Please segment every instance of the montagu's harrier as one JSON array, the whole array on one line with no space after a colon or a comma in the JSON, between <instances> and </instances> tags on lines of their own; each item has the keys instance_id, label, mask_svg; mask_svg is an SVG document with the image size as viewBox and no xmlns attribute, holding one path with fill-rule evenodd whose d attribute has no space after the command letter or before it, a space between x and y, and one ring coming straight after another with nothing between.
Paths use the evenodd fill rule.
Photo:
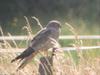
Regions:
<instances>
[{"instance_id":1,"label":"montagu's harrier","mask_svg":"<svg viewBox=\"0 0 100 75\"><path fill-rule=\"evenodd\" d=\"M33 39L32 40L28 48L24 51L18 56L16 57L12 60L11 59L11 63L17 60L18 60L22 61L18 68L19 69L23 68L31 59L32 61L32 59L38 52L43 50L47 50L51 48L55 48L58 41L60 30L61 25L59 21L55 20L53 20L49 22L46 26L47 27L45 27L37 33Z\"/></svg>"}]
</instances>

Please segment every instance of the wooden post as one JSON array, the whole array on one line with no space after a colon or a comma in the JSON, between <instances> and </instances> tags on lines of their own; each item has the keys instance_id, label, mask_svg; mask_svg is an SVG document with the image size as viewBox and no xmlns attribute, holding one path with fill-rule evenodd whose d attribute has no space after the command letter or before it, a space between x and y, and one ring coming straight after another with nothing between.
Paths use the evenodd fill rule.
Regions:
<instances>
[{"instance_id":1,"label":"wooden post","mask_svg":"<svg viewBox=\"0 0 100 75\"><path fill-rule=\"evenodd\" d=\"M53 61L52 57L48 56L46 57L41 57L40 60L41 63L39 65L39 72L40 74L38 75L53 75L53 67L52 63L53 65Z\"/></svg>"}]
</instances>

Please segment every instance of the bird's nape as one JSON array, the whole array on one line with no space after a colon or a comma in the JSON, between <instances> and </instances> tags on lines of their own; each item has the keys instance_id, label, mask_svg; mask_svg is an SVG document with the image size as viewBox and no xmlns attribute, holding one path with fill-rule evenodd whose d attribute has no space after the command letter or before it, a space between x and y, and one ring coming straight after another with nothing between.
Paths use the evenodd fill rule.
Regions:
<instances>
[{"instance_id":1,"label":"bird's nape","mask_svg":"<svg viewBox=\"0 0 100 75\"><path fill-rule=\"evenodd\" d=\"M53 20L49 22L46 27L49 28L50 27L61 28L61 23L60 22L56 20Z\"/></svg>"}]
</instances>

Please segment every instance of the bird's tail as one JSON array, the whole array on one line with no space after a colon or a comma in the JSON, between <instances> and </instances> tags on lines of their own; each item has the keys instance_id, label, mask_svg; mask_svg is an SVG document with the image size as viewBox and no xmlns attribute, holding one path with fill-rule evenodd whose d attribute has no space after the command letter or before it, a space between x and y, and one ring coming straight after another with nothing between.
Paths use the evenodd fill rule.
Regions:
<instances>
[{"instance_id":1,"label":"bird's tail","mask_svg":"<svg viewBox=\"0 0 100 75\"><path fill-rule=\"evenodd\" d=\"M23 68L24 68L24 67L28 62L32 60L32 58L37 54L37 50L36 52L33 48L29 47L27 49L18 56L16 57L12 60L11 59L11 63L12 63L20 59L21 64L19 65L17 70Z\"/></svg>"},{"instance_id":2,"label":"bird's tail","mask_svg":"<svg viewBox=\"0 0 100 75\"><path fill-rule=\"evenodd\" d=\"M34 53L27 57L23 59L20 65L18 66L17 71L24 68L27 64L28 63L29 63L36 54L35 51Z\"/></svg>"},{"instance_id":3,"label":"bird's tail","mask_svg":"<svg viewBox=\"0 0 100 75\"><path fill-rule=\"evenodd\" d=\"M31 54L35 52L35 50L33 48L29 47L27 49L18 56L16 57L12 60L11 59L11 63L12 63L20 59L22 60L27 57L31 55Z\"/></svg>"}]
</instances>

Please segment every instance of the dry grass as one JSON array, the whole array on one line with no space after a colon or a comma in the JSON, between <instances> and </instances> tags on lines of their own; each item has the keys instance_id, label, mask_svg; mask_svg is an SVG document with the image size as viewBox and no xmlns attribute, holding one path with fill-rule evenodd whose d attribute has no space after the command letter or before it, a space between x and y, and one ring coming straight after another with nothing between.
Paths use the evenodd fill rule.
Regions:
<instances>
[{"instance_id":1,"label":"dry grass","mask_svg":"<svg viewBox=\"0 0 100 75\"><path fill-rule=\"evenodd\" d=\"M100 75L100 58L94 58L90 57L84 58L84 57L79 59L79 60L78 64L74 64L76 63L74 62L72 56L70 56L70 55L65 57L63 53L61 53L57 52L53 59L53 69L52 67L53 73L55 75ZM37 58L34 59L36 59L35 62L36 63L31 63L27 65L24 69L20 70L17 72L16 73L16 69L18 65L18 63L14 63L12 64L10 63L11 59L15 57L15 55L11 53L0 53L0 75L44 75L39 73L41 73L39 67L40 62L38 61L41 61Z\"/></svg>"},{"instance_id":2,"label":"dry grass","mask_svg":"<svg viewBox=\"0 0 100 75\"><path fill-rule=\"evenodd\" d=\"M77 47L77 50L79 51L75 51L77 52L77 55L78 63L76 64L73 57L71 52L69 52L71 51L67 52L67 57L64 52L60 53L61 52L56 52L55 56L53 58L53 66L51 66L51 71L48 71L50 72L52 71L53 72L48 74L45 72L45 74L46 75L52 75L50 74L57 75L100 75L100 57L96 57L92 58L91 56L84 56L82 51L81 50L78 50L78 47L81 45L82 45L82 41L77 38L78 35L77 35L75 30L69 25L69 29L72 31L76 38L75 40L75 44L73 44L73 46ZM35 58L35 62L34 63L32 62L25 67L24 69L20 70L17 72L16 73L16 69L19 63L15 63L11 64L10 62L12 58L13 59L18 53L0 53L0 75L45 75L43 74L42 73L44 72L42 71L41 73L40 70L40 63L44 69L44 65L42 64L41 63L39 58ZM10 51L12 50L9 50L13 48L9 43L9 42L5 40L4 39L2 43L0 43L0 48L6 48ZM27 22L27 26L23 27L27 29L28 33L29 37L30 36L29 40L32 36L31 35L31 28L26 17L25 17ZM18 46L14 40L12 38L12 43L14 44L17 49L18 47ZM0 29L2 34L3 37L4 35L2 29ZM10 33L9 36L11 36ZM42 29L42 26L40 26L41 27ZM40 23L38 24L40 25ZM43 71L47 71L45 70Z\"/></svg>"}]
</instances>

